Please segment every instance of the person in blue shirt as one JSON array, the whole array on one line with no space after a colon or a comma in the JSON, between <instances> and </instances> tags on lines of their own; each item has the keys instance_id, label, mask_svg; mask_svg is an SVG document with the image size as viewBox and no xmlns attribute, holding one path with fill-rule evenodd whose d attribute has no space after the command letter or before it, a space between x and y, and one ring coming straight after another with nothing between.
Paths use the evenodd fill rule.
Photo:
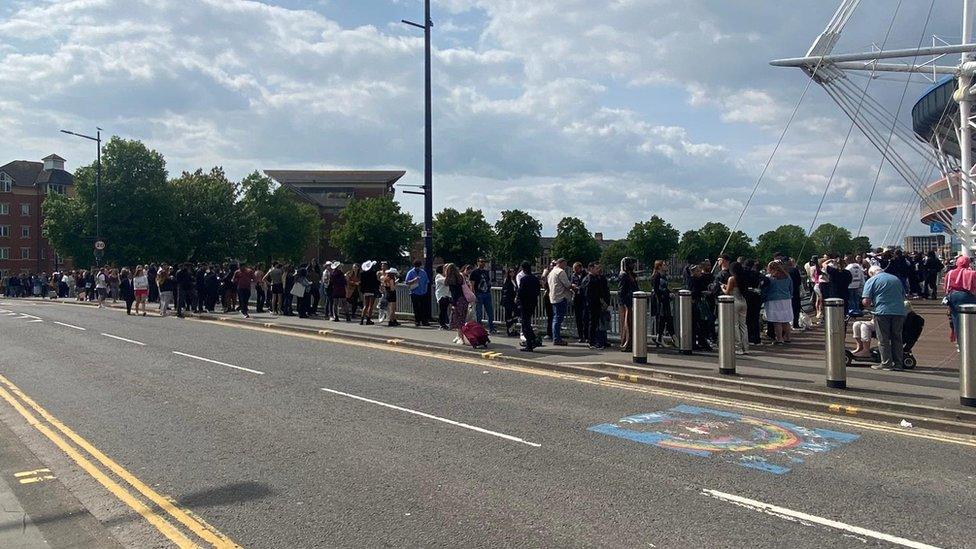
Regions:
<instances>
[{"instance_id":1,"label":"person in blue shirt","mask_svg":"<svg viewBox=\"0 0 976 549\"><path fill-rule=\"evenodd\" d=\"M869 270L870 277L862 290L862 304L868 308L873 307L875 329L879 344L881 363L871 366L875 369L899 371L903 369L904 351L902 336L904 321L907 311L905 307L905 288L898 276L883 271L878 265Z\"/></svg>"},{"instance_id":2,"label":"person in blue shirt","mask_svg":"<svg viewBox=\"0 0 976 549\"><path fill-rule=\"evenodd\" d=\"M414 314L414 318L416 326L430 326L431 306L428 300L429 286L429 276L423 268L423 262L419 260L414 260L413 267L406 275L405 281L410 289L410 295Z\"/></svg>"}]
</instances>

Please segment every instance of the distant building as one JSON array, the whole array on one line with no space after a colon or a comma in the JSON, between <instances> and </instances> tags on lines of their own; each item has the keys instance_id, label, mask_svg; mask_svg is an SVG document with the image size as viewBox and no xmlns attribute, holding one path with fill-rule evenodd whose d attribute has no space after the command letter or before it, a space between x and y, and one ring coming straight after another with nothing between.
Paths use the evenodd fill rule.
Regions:
<instances>
[{"instance_id":1,"label":"distant building","mask_svg":"<svg viewBox=\"0 0 976 549\"><path fill-rule=\"evenodd\" d=\"M307 250L305 259L318 259L325 261L337 259L340 253L329 245L329 236L334 223L338 220L340 212L352 201L368 198L394 195L394 184L405 175L405 171L323 171L301 170L265 170L265 174L284 187L294 192L297 198L317 208L323 220L323 231L318 248Z\"/></svg>"},{"instance_id":2,"label":"distant building","mask_svg":"<svg viewBox=\"0 0 976 549\"><path fill-rule=\"evenodd\" d=\"M929 234L931 235L911 236L906 236L904 251L912 254L919 252L924 254L931 250L941 254L946 247L946 237L942 234Z\"/></svg>"},{"instance_id":3,"label":"distant building","mask_svg":"<svg viewBox=\"0 0 976 549\"><path fill-rule=\"evenodd\" d=\"M51 273L63 263L42 235L43 214L41 206L48 192L74 196L74 177L65 170L65 159L53 154L39 162L20 160L10 162L0 167L0 278L27 273Z\"/></svg>"}]
</instances>

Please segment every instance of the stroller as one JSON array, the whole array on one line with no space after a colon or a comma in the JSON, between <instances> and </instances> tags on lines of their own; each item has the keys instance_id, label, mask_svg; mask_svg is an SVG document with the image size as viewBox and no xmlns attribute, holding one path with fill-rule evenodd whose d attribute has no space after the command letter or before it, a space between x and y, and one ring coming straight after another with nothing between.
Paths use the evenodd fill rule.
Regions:
<instances>
[{"instance_id":1,"label":"stroller","mask_svg":"<svg viewBox=\"0 0 976 549\"><path fill-rule=\"evenodd\" d=\"M917 365L917 360L911 351L923 332L925 321L920 315L910 310L907 315L904 322L902 334L904 356L903 369L914 369ZM849 350L845 350L846 362L846 367L851 367L857 364L865 365L870 364L877 364L881 362L880 353L877 347L870 348L871 357L860 357L856 356Z\"/></svg>"}]
</instances>

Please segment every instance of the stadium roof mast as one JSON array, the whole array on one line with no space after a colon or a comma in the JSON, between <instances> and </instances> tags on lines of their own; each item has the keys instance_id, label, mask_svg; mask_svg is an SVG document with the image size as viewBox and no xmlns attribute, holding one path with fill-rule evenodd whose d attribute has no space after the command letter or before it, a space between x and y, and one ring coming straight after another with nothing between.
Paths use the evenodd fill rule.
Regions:
<instances>
[{"instance_id":1,"label":"stadium roof mast","mask_svg":"<svg viewBox=\"0 0 976 549\"><path fill-rule=\"evenodd\" d=\"M962 29L962 39L960 45L953 45L847 54L831 54L844 27L861 0L843 0L824 32L818 36L805 57L774 60L770 65L800 68L813 78L818 80L830 77L837 72L822 69L828 68L880 72L900 72L956 75L958 79L958 88L953 97L959 104L959 139L961 151L960 166L962 176L959 193L961 218L958 234L962 241L961 254L971 257L976 239L976 229L974 225L972 201L973 191L972 174L973 168L972 145L972 134L976 121L973 117L973 102L976 97L976 86L972 86L976 69L976 46L972 38L973 19L976 14L976 0L963 0ZM934 65L935 61L948 54L962 54L958 66L946 66ZM906 63L879 63L883 59L899 59L925 57L933 56L933 60L917 65L914 61Z\"/></svg>"}]
</instances>

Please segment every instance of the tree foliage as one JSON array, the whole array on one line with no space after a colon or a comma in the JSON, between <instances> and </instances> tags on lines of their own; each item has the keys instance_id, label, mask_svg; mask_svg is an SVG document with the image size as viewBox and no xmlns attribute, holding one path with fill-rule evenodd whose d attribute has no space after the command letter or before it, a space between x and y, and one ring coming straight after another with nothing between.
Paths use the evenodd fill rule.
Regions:
<instances>
[{"instance_id":1,"label":"tree foliage","mask_svg":"<svg viewBox=\"0 0 976 549\"><path fill-rule=\"evenodd\" d=\"M527 213L518 209L503 211L500 218L495 224L495 259L502 264L514 266L519 264L523 261L529 261L534 264L536 260L541 254L541 237L542 223Z\"/></svg>"},{"instance_id":2,"label":"tree foliage","mask_svg":"<svg viewBox=\"0 0 976 549\"><path fill-rule=\"evenodd\" d=\"M619 269L621 261L624 257L631 255L631 248L629 242L622 240L618 240L611 243L605 248L604 248L600 257L600 261L606 274L616 273Z\"/></svg>"},{"instance_id":3,"label":"tree foliage","mask_svg":"<svg viewBox=\"0 0 976 549\"><path fill-rule=\"evenodd\" d=\"M477 259L487 257L491 252L494 246L494 233L490 224L486 221L482 211L469 208L462 212L456 210L452 208L447 208L436 214L433 220L433 249L436 256L441 257L444 261L456 263L460 265L473 264Z\"/></svg>"},{"instance_id":4,"label":"tree foliage","mask_svg":"<svg viewBox=\"0 0 976 549\"><path fill-rule=\"evenodd\" d=\"M739 230L735 231L729 239L730 230L726 225L716 222L708 222L698 230L688 231L683 234L679 246L679 256L691 262L697 262L706 259L714 259L719 255L728 238L728 245L724 252L734 258L741 256L750 257L754 252L751 239L743 232Z\"/></svg>"},{"instance_id":5,"label":"tree foliage","mask_svg":"<svg viewBox=\"0 0 976 549\"><path fill-rule=\"evenodd\" d=\"M653 215L649 221L636 223L627 235L631 255L637 257L644 265L651 266L655 260L661 259L669 261L678 248L679 242L679 233L674 227L659 216Z\"/></svg>"},{"instance_id":6,"label":"tree foliage","mask_svg":"<svg viewBox=\"0 0 976 549\"><path fill-rule=\"evenodd\" d=\"M228 180L222 168L215 167L206 173L199 169L192 173L185 172L178 178L170 181L178 233L176 259L183 261L212 261L217 259L238 258L251 250L245 245L253 233L253 219L243 215L243 204L237 201L239 185Z\"/></svg>"},{"instance_id":7,"label":"tree foliage","mask_svg":"<svg viewBox=\"0 0 976 549\"><path fill-rule=\"evenodd\" d=\"M315 207L297 200L291 190L279 186L275 188L272 179L255 171L241 181L240 212L245 233L241 253L244 258L253 261L268 261L277 259L292 261L301 259L306 250L318 244L321 237L322 221Z\"/></svg>"},{"instance_id":8,"label":"tree foliage","mask_svg":"<svg viewBox=\"0 0 976 549\"><path fill-rule=\"evenodd\" d=\"M758 237L756 245L756 252L758 259L764 263L771 261L776 253L783 253L802 262L799 256L806 247L808 252L806 231L798 225L787 224L762 234Z\"/></svg>"},{"instance_id":9,"label":"tree foliage","mask_svg":"<svg viewBox=\"0 0 976 549\"><path fill-rule=\"evenodd\" d=\"M824 223L817 227L810 235L810 248L811 254L820 254L830 252L845 254L853 250L852 235L848 229L829 223Z\"/></svg>"},{"instance_id":10,"label":"tree foliage","mask_svg":"<svg viewBox=\"0 0 976 549\"><path fill-rule=\"evenodd\" d=\"M391 197L385 196L353 201L340 213L339 218L334 225L330 238L331 245L341 251L344 261L386 260L392 265L402 265L404 254L408 253L413 243L420 238L420 228L408 213L402 212L399 204Z\"/></svg>"},{"instance_id":11,"label":"tree foliage","mask_svg":"<svg viewBox=\"0 0 976 549\"><path fill-rule=\"evenodd\" d=\"M556 235L551 248L551 255L552 259L564 258L571 264L577 261L587 264L600 258L602 250L599 244L586 227L583 221L574 217L565 217L558 223Z\"/></svg>"}]
</instances>

